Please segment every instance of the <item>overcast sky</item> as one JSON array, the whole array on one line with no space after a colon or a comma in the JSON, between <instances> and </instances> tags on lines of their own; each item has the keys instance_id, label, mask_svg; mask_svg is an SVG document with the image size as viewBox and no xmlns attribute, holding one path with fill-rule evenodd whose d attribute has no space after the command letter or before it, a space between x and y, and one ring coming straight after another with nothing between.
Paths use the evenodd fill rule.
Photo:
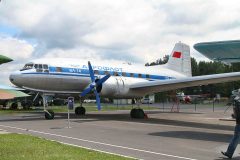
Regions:
<instances>
[{"instance_id":1,"label":"overcast sky","mask_svg":"<svg viewBox=\"0 0 240 160\"><path fill-rule=\"evenodd\" d=\"M180 41L190 45L192 56L200 60L206 59L191 47L196 43L207 41L232 40L239 39L240 31L240 8L239 1L235 0L228 1L224 0L119 0L68 0L64 1L54 0L2 0L0 3L0 54L8 56L16 60L8 64L1 65L0 70L1 74L0 83L8 84L8 74L12 71L21 68L24 63L36 58L45 57L66 57L83 58L87 60L96 59L106 59L135 62L143 64L154 61L170 53L175 43Z\"/></svg>"}]
</instances>

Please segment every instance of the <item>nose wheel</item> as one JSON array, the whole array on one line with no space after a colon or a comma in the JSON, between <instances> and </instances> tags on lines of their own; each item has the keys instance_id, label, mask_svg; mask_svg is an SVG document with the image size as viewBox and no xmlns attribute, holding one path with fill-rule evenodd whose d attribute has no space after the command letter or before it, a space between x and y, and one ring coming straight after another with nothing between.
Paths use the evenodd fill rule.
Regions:
<instances>
[{"instance_id":1,"label":"nose wheel","mask_svg":"<svg viewBox=\"0 0 240 160\"><path fill-rule=\"evenodd\" d=\"M47 109L45 108L48 108L48 101L47 100L48 96L43 93L42 95L41 95L43 99L43 103L44 111L45 119L48 120L54 119L55 114L53 110Z\"/></svg>"},{"instance_id":2,"label":"nose wheel","mask_svg":"<svg viewBox=\"0 0 240 160\"><path fill-rule=\"evenodd\" d=\"M44 111L45 113L45 119L49 120L54 119L54 115L55 115L53 111L54 110L46 110Z\"/></svg>"}]
</instances>

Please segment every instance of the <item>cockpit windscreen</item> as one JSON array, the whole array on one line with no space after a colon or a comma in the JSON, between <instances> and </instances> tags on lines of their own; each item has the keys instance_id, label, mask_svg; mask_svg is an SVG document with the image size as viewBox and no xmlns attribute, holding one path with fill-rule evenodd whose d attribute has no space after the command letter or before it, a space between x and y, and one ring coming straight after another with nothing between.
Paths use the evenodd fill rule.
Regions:
<instances>
[{"instance_id":1,"label":"cockpit windscreen","mask_svg":"<svg viewBox=\"0 0 240 160\"><path fill-rule=\"evenodd\" d=\"M25 64L25 65L20 71L32 69L33 67L33 63L29 63Z\"/></svg>"}]
</instances>

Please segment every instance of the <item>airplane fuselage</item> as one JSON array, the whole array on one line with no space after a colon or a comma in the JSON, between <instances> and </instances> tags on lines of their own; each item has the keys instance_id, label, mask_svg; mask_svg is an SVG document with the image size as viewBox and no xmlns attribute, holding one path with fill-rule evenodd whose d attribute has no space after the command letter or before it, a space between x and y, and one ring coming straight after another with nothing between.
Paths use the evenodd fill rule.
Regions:
<instances>
[{"instance_id":1,"label":"airplane fuselage","mask_svg":"<svg viewBox=\"0 0 240 160\"><path fill-rule=\"evenodd\" d=\"M39 59L26 64L22 70L14 72L10 77L10 81L17 86L28 89L32 89L36 91L43 92L56 93L75 93L79 94L91 83L87 61L80 61L76 59ZM96 79L99 79L108 74L112 76L101 86L101 90L100 94L101 96L117 98L133 98L140 97L144 96L144 93L136 93L130 90L129 87L130 85L138 82L155 81L160 81L181 78L186 76L177 72L167 68L165 65L157 66L151 66L147 67L138 65L124 64L113 64L96 62L92 61L92 65Z\"/></svg>"}]
</instances>

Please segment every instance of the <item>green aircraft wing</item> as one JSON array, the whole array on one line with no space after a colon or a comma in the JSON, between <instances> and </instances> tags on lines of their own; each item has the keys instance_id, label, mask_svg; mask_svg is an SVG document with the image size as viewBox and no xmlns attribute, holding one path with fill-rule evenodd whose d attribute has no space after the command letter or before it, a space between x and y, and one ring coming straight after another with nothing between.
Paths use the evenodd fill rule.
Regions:
<instances>
[{"instance_id":1,"label":"green aircraft wing","mask_svg":"<svg viewBox=\"0 0 240 160\"><path fill-rule=\"evenodd\" d=\"M0 64L6 63L14 60L12 60L12 59L2 55L0 55Z\"/></svg>"}]
</instances>

